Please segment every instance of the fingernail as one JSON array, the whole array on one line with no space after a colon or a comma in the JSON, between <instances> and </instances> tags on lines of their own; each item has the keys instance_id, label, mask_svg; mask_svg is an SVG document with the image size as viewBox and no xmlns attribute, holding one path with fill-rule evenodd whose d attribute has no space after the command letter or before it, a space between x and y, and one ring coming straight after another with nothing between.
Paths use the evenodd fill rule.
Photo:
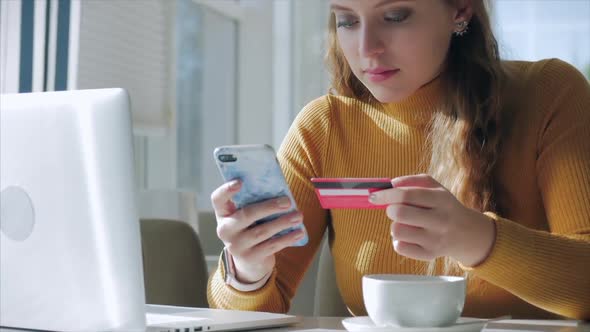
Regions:
<instances>
[{"instance_id":1,"label":"fingernail","mask_svg":"<svg viewBox=\"0 0 590 332\"><path fill-rule=\"evenodd\" d=\"M290 219L291 224L292 223L299 223L301 220L302 216L300 214L298 214L294 216Z\"/></svg>"},{"instance_id":2,"label":"fingernail","mask_svg":"<svg viewBox=\"0 0 590 332\"><path fill-rule=\"evenodd\" d=\"M282 197L277 200L277 205L281 208L286 208L290 207L290 199L287 197Z\"/></svg>"},{"instance_id":3,"label":"fingernail","mask_svg":"<svg viewBox=\"0 0 590 332\"><path fill-rule=\"evenodd\" d=\"M230 182L229 187L230 190L234 190L238 189L240 185L240 181L238 180L234 180Z\"/></svg>"},{"instance_id":4,"label":"fingernail","mask_svg":"<svg viewBox=\"0 0 590 332\"><path fill-rule=\"evenodd\" d=\"M377 201L377 195L375 194L370 194L368 198L369 202L374 203Z\"/></svg>"},{"instance_id":5,"label":"fingernail","mask_svg":"<svg viewBox=\"0 0 590 332\"><path fill-rule=\"evenodd\" d=\"M298 230L298 234L295 236L295 240L299 240L303 238L305 236L305 232L302 230Z\"/></svg>"},{"instance_id":6,"label":"fingernail","mask_svg":"<svg viewBox=\"0 0 590 332\"><path fill-rule=\"evenodd\" d=\"M400 181L399 178L395 178L391 180L391 184L394 189L399 181Z\"/></svg>"}]
</instances>

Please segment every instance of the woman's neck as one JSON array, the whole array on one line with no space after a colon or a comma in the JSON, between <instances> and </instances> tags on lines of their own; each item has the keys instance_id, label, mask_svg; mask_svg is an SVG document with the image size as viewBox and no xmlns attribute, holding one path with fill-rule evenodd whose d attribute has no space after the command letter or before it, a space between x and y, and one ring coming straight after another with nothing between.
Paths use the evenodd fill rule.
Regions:
<instances>
[{"instance_id":1,"label":"woman's neck","mask_svg":"<svg viewBox=\"0 0 590 332\"><path fill-rule=\"evenodd\" d=\"M422 86L412 94L400 101L385 103L381 103L384 112L392 116L396 117L402 122L412 126L418 126L427 124L436 110L440 108L442 101L442 86L440 76L434 77L434 79Z\"/></svg>"}]
</instances>

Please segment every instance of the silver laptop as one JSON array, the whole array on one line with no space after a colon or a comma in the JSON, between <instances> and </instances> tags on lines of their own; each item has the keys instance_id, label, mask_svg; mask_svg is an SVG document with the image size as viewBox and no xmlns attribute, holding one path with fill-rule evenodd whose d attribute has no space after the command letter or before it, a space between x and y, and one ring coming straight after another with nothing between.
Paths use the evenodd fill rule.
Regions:
<instances>
[{"instance_id":1,"label":"silver laptop","mask_svg":"<svg viewBox=\"0 0 590 332\"><path fill-rule=\"evenodd\" d=\"M252 329L293 324L300 319L290 315L145 305L141 244L136 196L129 95L122 89L91 90L1 95L0 103L0 327L56 331L145 331L147 326L148 331L184 332Z\"/></svg>"}]
</instances>

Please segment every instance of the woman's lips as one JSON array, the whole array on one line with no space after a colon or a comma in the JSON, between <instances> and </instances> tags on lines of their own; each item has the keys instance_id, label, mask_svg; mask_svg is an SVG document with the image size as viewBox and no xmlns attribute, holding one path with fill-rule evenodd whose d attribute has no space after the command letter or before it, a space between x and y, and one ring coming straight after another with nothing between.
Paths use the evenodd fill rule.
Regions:
<instances>
[{"instance_id":1,"label":"woman's lips","mask_svg":"<svg viewBox=\"0 0 590 332\"><path fill-rule=\"evenodd\" d=\"M382 69L376 68L378 69L365 70L365 73L370 81L375 82L381 82L386 80L390 78L396 74L401 70L397 69Z\"/></svg>"}]
</instances>

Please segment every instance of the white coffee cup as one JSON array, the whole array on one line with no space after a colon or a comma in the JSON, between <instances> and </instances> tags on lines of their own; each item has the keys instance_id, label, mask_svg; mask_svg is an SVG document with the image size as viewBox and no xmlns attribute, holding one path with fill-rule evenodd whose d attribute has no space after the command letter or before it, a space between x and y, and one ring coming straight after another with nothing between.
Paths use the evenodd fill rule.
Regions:
<instances>
[{"instance_id":1,"label":"white coffee cup","mask_svg":"<svg viewBox=\"0 0 590 332\"><path fill-rule=\"evenodd\" d=\"M466 293L466 282L463 277L443 276L403 275L386 274L364 275L362 281L363 297L365 306L369 316L377 326L418 327L437 327L453 325L460 316L464 305Z\"/></svg>"}]
</instances>

